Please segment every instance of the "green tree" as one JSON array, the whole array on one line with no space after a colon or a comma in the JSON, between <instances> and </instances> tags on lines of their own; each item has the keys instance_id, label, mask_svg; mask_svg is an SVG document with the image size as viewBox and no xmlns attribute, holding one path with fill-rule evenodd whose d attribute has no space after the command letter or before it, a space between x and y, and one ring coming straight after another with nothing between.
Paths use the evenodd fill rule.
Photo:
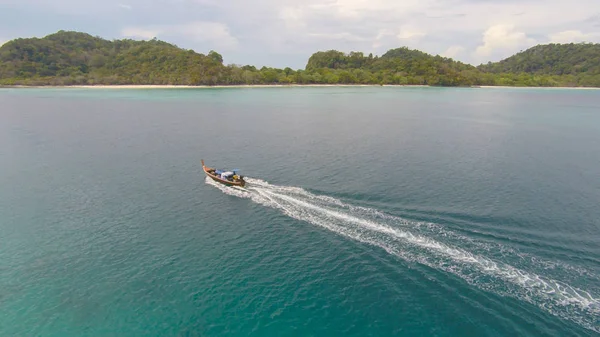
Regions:
<instances>
[{"instance_id":1,"label":"green tree","mask_svg":"<svg viewBox=\"0 0 600 337\"><path fill-rule=\"evenodd\" d=\"M208 57L214 61L218 63L223 64L223 57L218 53L212 50L208 53Z\"/></svg>"}]
</instances>

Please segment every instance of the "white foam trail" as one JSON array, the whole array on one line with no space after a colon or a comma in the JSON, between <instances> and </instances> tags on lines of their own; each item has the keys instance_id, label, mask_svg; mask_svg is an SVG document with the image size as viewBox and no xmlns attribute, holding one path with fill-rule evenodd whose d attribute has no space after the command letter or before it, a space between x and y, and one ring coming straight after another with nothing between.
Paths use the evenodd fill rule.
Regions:
<instances>
[{"instance_id":1,"label":"white foam trail","mask_svg":"<svg viewBox=\"0 0 600 337\"><path fill-rule=\"evenodd\" d=\"M512 248L501 245L493 245L486 243L476 241L469 237L453 232L449 231L439 224L425 222L411 221L387 214L371 208L347 204L339 200L332 197L312 194L303 189L298 187L282 186L273 185L265 181L257 179L247 178L247 181L252 185L254 190L260 187L287 195L304 197L312 200L325 202L352 211L355 215L358 211L362 216L367 215L377 220L382 220L396 227L408 227L412 229L416 228L429 231L433 234L446 238L460 241L462 246L472 246L478 250L483 250L494 254L503 253L509 254L521 260L528 260L535 265L542 266L546 269L567 269L571 274L575 273L581 276L596 276L593 272L557 261L547 261L528 254L516 251Z\"/></svg>"},{"instance_id":2,"label":"white foam trail","mask_svg":"<svg viewBox=\"0 0 600 337\"><path fill-rule=\"evenodd\" d=\"M207 183L218 188L227 194L250 199L262 205L278 209L290 217L317 225L355 240L382 248L388 253L409 261L413 261L454 274L482 289L524 300L563 318L569 319L593 331L600 332L596 322L600 317L600 297L565 283L538 275L466 250L440 241L441 237L466 238L443 229L440 225L415 222L385 214L377 210L348 204L332 197L316 195L297 187L277 186L261 180L250 178L246 189L227 187L207 178ZM426 235L435 235L440 236L437 240Z\"/></svg>"}]
</instances>

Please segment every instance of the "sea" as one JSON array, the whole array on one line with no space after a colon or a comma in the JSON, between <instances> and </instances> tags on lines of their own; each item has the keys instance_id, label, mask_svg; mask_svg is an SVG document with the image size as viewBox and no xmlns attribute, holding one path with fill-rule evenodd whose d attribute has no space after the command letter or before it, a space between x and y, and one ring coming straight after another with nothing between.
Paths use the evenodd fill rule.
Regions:
<instances>
[{"instance_id":1,"label":"sea","mask_svg":"<svg viewBox=\"0 0 600 337\"><path fill-rule=\"evenodd\" d=\"M600 90L510 88L340 87L210 88L10 88L0 89L0 337L162 336L600 336ZM238 170L248 182L245 188L227 187L206 179L200 161L211 167Z\"/></svg>"}]
</instances>

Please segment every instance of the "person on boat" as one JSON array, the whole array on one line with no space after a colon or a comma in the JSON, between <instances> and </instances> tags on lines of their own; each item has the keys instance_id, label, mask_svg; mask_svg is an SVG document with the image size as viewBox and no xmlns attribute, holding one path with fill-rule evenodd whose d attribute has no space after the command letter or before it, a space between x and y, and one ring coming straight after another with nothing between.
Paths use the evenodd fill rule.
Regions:
<instances>
[{"instance_id":1,"label":"person on boat","mask_svg":"<svg viewBox=\"0 0 600 337\"><path fill-rule=\"evenodd\" d=\"M231 179L234 174L233 172L229 171L225 172L223 172L221 176L222 179L227 180L231 180Z\"/></svg>"}]
</instances>

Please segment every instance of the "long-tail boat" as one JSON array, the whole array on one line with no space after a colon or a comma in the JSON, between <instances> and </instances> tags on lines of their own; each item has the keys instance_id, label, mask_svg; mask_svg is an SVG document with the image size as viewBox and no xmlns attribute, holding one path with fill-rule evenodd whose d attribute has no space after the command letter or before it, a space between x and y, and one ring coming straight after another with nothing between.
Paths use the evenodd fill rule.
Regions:
<instances>
[{"instance_id":1,"label":"long-tail boat","mask_svg":"<svg viewBox=\"0 0 600 337\"><path fill-rule=\"evenodd\" d=\"M206 175L215 181L224 184L228 186L237 186L244 187L246 183L243 176L237 174L237 170L225 171L212 168L205 166L204 162L201 158L201 163L204 171Z\"/></svg>"}]
</instances>

